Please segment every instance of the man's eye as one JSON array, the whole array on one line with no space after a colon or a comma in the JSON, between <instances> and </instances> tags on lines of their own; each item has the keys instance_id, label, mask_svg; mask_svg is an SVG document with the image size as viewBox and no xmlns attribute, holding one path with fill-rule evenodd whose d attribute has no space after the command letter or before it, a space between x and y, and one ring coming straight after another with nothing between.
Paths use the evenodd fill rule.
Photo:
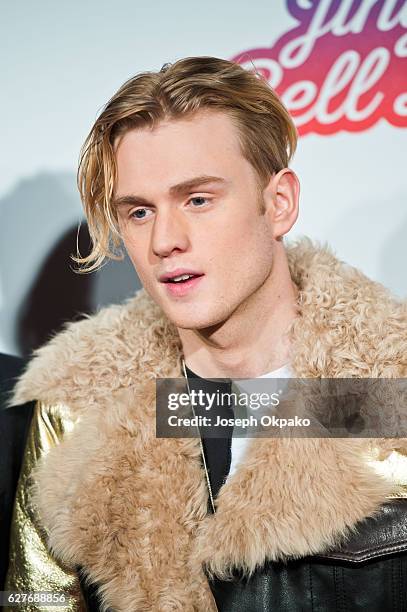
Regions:
<instances>
[{"instance_id":1,"label":"man's eye","mask_svg":"<svg viewBox=\"0 0 407 612\"><path fill-rule=\"evenodd\" d=\"M209 201L207 198L200 196L189 199L191 200L188 201L193 204L193 207L201 207L208 203Z\"/></svg>"},{"instance_id":2,"label":"man's eye","mask_svg":"<svg viewBox=\"0 0 407 612\"><path fill-rule=\"evenodd\" d=\"M144 208L140 208L133 211L132 212L130 216L135 219L140 220L145 219L148 215L149 217L148 213L151 212L149 209Z\"/></svg>"}]
</instances>

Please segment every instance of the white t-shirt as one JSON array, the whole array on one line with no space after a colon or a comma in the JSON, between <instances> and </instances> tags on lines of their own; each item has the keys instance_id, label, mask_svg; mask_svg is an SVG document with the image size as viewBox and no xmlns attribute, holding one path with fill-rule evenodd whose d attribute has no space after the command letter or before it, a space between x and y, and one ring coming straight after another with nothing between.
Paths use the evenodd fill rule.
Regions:
<instances>
[{"instance_id":1,"label":"white t-shirt","mask_svg":"<svg viewBox=\"0 0 407 612\"><path fill-rule=\"evenodd\" d=\"M231 464L229 473L227 479L234 473L238 464L244 459L244 455L248 444L252 438L232 437L231 450ZM259 378L291 378L293 374L288 364L278 369L258 377ZM239 381L239 386L240 390L244 390L244 381Z\"/></svg>"}]
</instances>

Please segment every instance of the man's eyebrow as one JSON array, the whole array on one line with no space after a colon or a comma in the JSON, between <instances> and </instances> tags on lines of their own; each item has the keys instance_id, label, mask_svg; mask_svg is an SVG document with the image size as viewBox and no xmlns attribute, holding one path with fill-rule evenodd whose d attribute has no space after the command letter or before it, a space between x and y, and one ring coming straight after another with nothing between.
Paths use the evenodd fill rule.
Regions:
<instances>
[{"instance_id":1,"label":"man's eyebrow","mask_svg":"<svg viewBox=\"0 0 407 612\"><path fill-rule=\"evenodd\" d=\"M228 181L223 178L214 176L202 175L185 181L171 187L169 190L170 195L182 195L189 192L195 188L202 185L206 185L210 183L215 183L219 184L226 185Z\"/></svg>"},{"instance_id":2,"label":"man's eyebrow","mask_svg":"<svg viewBox=\"0 0 407 612\"><path fill-rule=\"evenodd\" d=\"M175 185L171 186L168 193L173 196L185 195L198 187L213 183L223 186L228 184L227 180L223 178L214 176L202 175L203 176L194 177ZM126 205L151 205L151 202L140 196L129 194L114 198L112 203L114 207L118 207Z\"/></svg>"}]
</instances>

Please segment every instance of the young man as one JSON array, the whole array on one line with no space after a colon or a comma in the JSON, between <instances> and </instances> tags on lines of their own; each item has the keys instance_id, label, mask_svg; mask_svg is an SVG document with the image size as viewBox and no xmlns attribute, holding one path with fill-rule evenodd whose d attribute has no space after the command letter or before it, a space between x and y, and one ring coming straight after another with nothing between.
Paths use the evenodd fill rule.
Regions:
<instances>
[{"instance_id":1,"label":"young man","mask_svg":"<svg viewBox=\"0 0 407 612\"><path fill-rule=\"evenodd\" d=\"M145 288L126 305L109 307L92 318L73 324L40 350L19 383L14 402L38 399L16 502L8 585L9 590L62 591L72 597L68 609L133 611L254 610L403 610L407 604L406 505L396 484L407 482L407 469L402 440L286 439L250 439L228 479L229 457L222 477L215 484L216 444L202 449L198 438L159 439L155 435L155 378L188 376L188 384L209 379L270 376L321 377L403 377L407 376L406 306L391 299L385 289L306 239L289 248L283 241L298 216L299 181L288 165L296 144L296 131L288 114L266 82L229 61L202 57L181 60L155 73L143 73L126 82L105 107L85 143L79 171L79 184L95 249L82 263L92 270L123 243ZM208 495L213 501L213 512L208 512Z\"/></svg>"}]
</instances>

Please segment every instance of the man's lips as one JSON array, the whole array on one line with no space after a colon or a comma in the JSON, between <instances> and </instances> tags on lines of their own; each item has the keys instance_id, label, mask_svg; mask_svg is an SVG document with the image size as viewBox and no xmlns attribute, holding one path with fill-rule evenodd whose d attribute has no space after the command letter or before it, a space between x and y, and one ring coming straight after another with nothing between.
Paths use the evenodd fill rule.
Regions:
<instances>
[{"instance_id":1,"label":"man's lips","mask_svg":"<svg viewBox=\"0 0 407 612\"><path fill-rule=\"evenodd\" d=\"M183 268L178 268L172 271L163 274L159 277L159 281L165 283L177 283L173 279L184 275L188 275L194 277L199 277L204 274L195 270ZM181 283L187 281L177 281Z\"/></svg>"},{"instance_id":2,"label":"man's lips","mask_svg":"<svg viewBox=\"0 0 407 612\"><path fill-rule=\"evenodd\" d=\"M199 285L205 275L202 273L190 269L180 268L170 272L166 273L160 276L160 281L164 284L167 291L172 297L182 297L186 295L198 285ZM184 275L189 275L189 278L182 280L175 281L174 278L181 277Z\"/></svg>"}]
</instances>

